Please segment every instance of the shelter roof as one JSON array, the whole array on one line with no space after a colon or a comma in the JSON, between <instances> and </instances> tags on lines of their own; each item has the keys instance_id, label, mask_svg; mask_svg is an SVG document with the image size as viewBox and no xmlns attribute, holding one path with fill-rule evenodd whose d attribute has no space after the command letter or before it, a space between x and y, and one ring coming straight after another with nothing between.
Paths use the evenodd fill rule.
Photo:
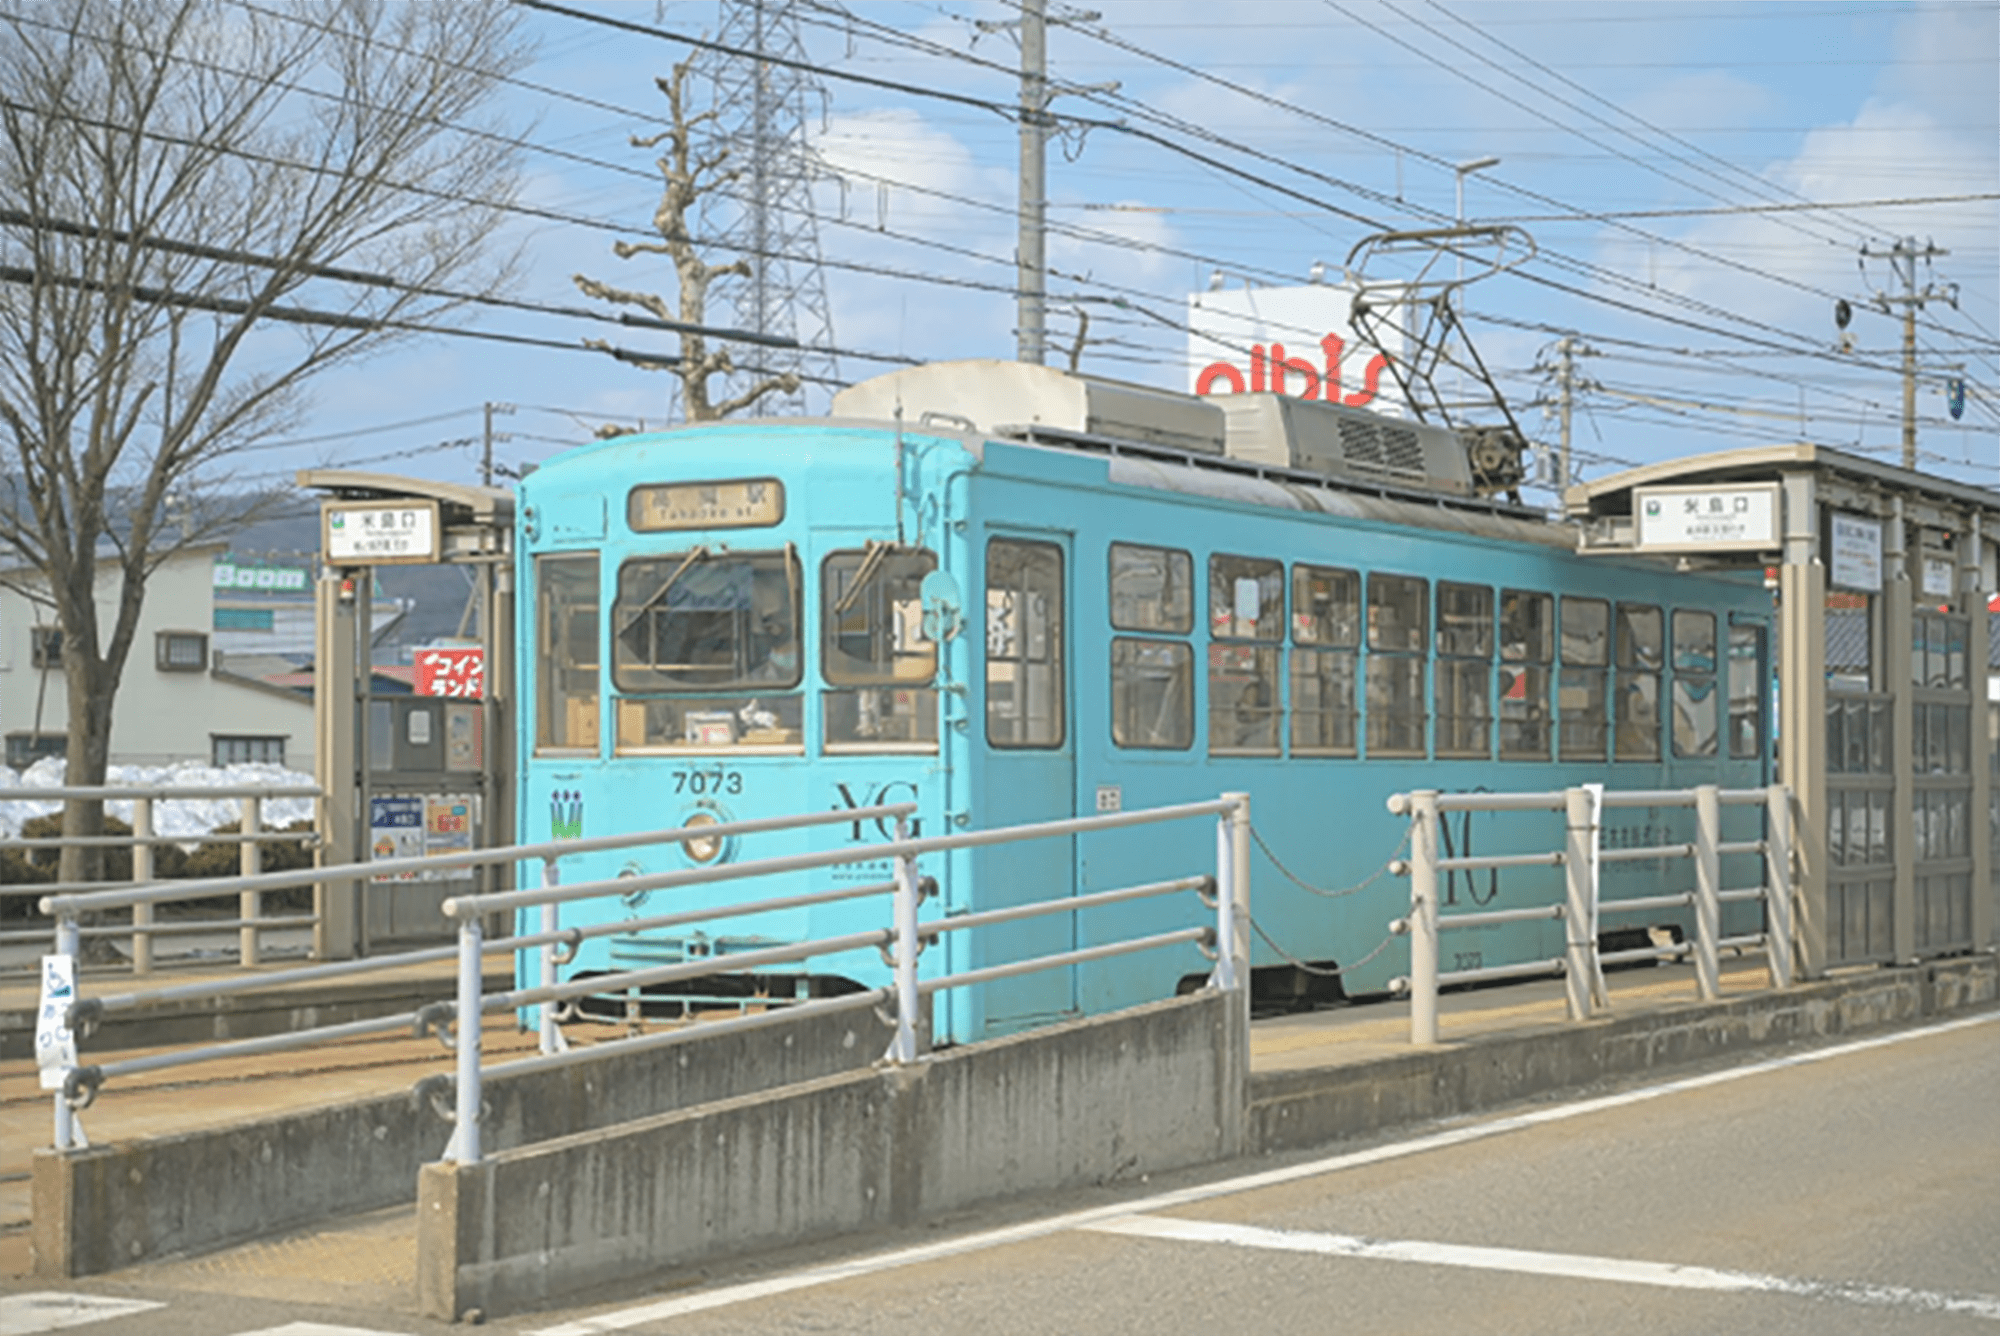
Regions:
<instances>
[{"instance_id":1,"label":"shelter roof","mask_svg":"<svg viewBox=\"0 0 2000 1336\"><path fill-rule=\"evenodd\" d=\"M1968 512L1980 513L1983 530L2000 534L2000 490L1951 480L1824 446L1802 443L1730 450L1644 465L1570 487L1564 494L1565 513L1578 520L1606 520L1631 515L1635 487L1709 485L1774 481L1803 471L1819 478L1826 500L1876 514L1892 496L1904 499L1907 517L1917 522L1945 525L1959 524Z\"/></svg>"},{"instance_id":2,"label":"shelter roof","mask_svg":"<svg viewBox=\"0 0 2000 1336\"><path fill-rule=\"evenodd\" d=\"M514 495L509 489L438 481L391 474L335 469L299 469L295 480L300 488L326 490L341 499L364 500L421 499L438 501L445 512L445 523L464 522L504 526L511 524L514 511Z\"/></svg>"}]
</instances>

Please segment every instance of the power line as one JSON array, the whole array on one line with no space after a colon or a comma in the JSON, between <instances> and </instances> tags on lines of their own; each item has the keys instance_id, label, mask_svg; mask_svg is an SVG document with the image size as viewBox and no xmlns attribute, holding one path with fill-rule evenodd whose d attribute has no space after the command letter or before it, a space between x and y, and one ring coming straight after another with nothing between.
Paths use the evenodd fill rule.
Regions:
<instances>
[{"instance_id":1,"label":"power line","mask_svg":"<svg viewBox=\"0 0 2000 1336\"><path fill-rule=\"evenodd\" d=\"M1653 132L1682 147L1720 164L1730 172L1750 180L1755 194L1767 199L1773 198L1776 188L1733 164L1611 102L1517 48L1486 32L1466 18L1447 9L1435 0L1425 0L1431 7L1549 77L1595 101L1604 105ZM1637 142L1641 142L1638 136L1613 124L1601 116L1544 90L1544 94L1561 105ZM1429 32L1495 69L1525 83L1526 79L1456 42L1420 20L1411 20ZM1721 175L1680 155L1668 154L1672 159L1721 181ZM1677 179L1641 160L1620 154L1629 160L1670 180ZM1796 200L1804 199L1795 192L1781 191ZM1390 11L1409 17L1390 3ZM1581 136L1595 145L1598 141L1588 136ZM1829 239L1822 235L1809 233L1823 240ZM1574 133L1574 126L1561 126ZM1734 188L1740 190L1744 187L1738 183ZM1714 194L1704 189L1702 193Z\"/></svg>"}]
</instances>

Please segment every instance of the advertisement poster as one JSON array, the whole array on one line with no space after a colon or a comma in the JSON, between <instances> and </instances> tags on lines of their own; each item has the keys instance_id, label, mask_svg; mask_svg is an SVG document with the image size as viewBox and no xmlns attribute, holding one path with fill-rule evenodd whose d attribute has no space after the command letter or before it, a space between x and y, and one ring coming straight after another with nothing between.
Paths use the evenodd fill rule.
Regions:
<instances>
[{"instance_id":1,"label":"advertisement poster","mask_svg":"<svg viewBox=\"0 0 2000 1336\"><path fill-rule=\"evenodd\" d=\"M432 856L469 851L473 848L472 798L461 795L432 795L425 798L424 854ZM469 868L442 869L430 876L447 879L467 878L474 875L474 870Z\"/></svg>"},{"instance_id":2,"label":"advertisement poster","mask_svg":"<svg viewBox=\"0 0 2000 1336\"><path fill-rule=\"evenodd\" d=\"M421 649L414 656L414 690L416 695L467 698L477 699L483 695L483 650L477 646Z\"/></svg>"},{"instance_id":3,"label":"advertisement poster","mask_svg":"<svg viewBox=\"0 0 2000 1336\"><path fill-rule=\"evenodd\" d=\"M418 796L370 796L370 852L373 860L421 857L425 851L425 798ZM419 874L413 871L400 874L379 875L371 879L376 882L418 879Z\"/></svg>"}]
</instances>

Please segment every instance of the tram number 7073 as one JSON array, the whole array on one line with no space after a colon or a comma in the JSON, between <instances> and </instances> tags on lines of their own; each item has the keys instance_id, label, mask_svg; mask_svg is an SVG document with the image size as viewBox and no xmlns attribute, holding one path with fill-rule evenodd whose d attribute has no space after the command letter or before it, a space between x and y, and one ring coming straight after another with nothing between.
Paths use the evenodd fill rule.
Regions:
<instances>
[{"instance_id":1,"label":"tram number 7073","mask_svg":"<svg viewBox=\"0 0 2000 1336\"><path fill-rule=\"evenodd\" d=\"M743 774L717 767L713 769L679 770L671 772L674 793L698 796L713 795L740 795L744 789Z\"/></svg>"}]
</instances>

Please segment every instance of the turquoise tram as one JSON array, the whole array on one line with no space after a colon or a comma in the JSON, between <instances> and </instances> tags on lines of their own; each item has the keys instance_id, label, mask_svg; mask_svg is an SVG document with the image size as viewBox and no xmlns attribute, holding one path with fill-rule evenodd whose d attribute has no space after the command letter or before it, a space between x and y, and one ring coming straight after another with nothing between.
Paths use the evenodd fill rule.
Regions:
<instances>
[{"instance_id":1,"label":"turquoise tram","mask_svg":"<svg viewBox=\"0 0 2000 1336\"><path fill-rule=\"evenodd\" d=\"M1387 925L1407 909L1407 882L1383 873L1406 834L1384 799L1410 789L1526 791L1594 781L1631 790L1767 784L1771 596L1755 577L1581 553L1575 528L1475 490L1457 437L1417 423L1262 393L1200 399L1006 362L915 367L842 391L828 419L735 421L617 437L566 452L523 480L518 501L521 839L601 834L914 801L917 834L1012 825L1245 792L1252 796L1255 990L1267 1003L1374 995L1407 970L1408 946ZM938 855L922 869L938 883L927 918L1124 886L1212 867L1213 826L1193 821ZM566 969L574 975L712 958L717 973L699 989L793 998L880 984L887 968L876 953L818 958L792 972L731 973L731 953L884 925L887 900L872 898L670 932L642 931L593 938ZM1210 968L1195 947L1174 947L942 993L934 1023L940 1042L969 1040L1172 995ZM1201 922L1192 894L1024 920L977 934L946 934L925 953L923 973L940 974ZM862 820L734 842L718 839L564 860L566 882L878 841L894 832ZM782 879L629 895L598 911L628 918L887 879L887 864L861 864ZM1559 955L1559 926L1541 921L1452 934L1446 969ZM1556 817L1453 817L1445 842L1454 853L1558 847ZM1506 907L1560 896L1548 868L1450 878L1445 907ZM1689 815L1675 810L1611 809L1603 841L1633 847L1689 838ZM1687 862L1607 864L1606 899L1688 888ZM1730 905L1724 931L1755 930L1756 906ZM1657 914L1630 931L1679 933L1686 922Z\"/></svg>"}]
</instances>

